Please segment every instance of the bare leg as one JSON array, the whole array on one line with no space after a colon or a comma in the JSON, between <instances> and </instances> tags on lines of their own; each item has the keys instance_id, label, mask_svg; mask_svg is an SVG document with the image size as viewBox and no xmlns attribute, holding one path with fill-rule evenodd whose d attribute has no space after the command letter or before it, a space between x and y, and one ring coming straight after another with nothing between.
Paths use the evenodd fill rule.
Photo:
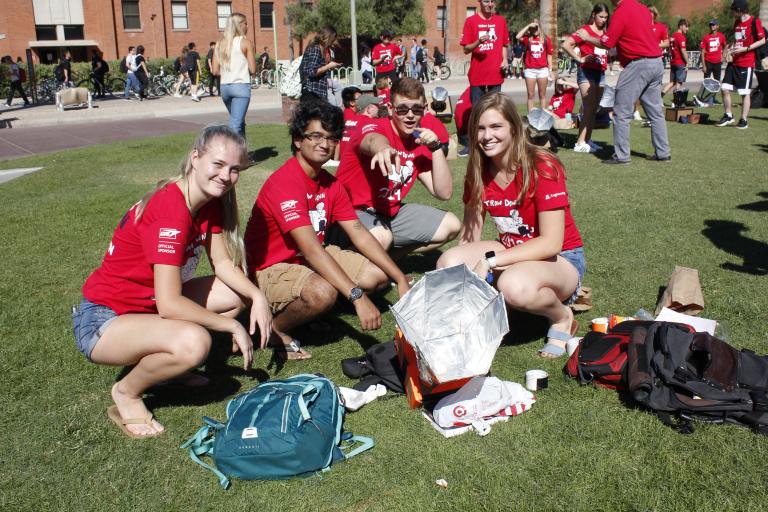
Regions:
<instances>
[{"instance_id":1,"label":"bare leg","mask_svg":"<svg viewBox=\"0 0 768 512\"><path fill-rule=\"evenodd\" d=\"M393 240L393 236L392 232L388 229L382 226L377 226L370 230L371 235L375 238L384 249L387 250L392 246Z\"/></svg>"},{"instance_id":2,"label":"bare leg","mask_svg":"<svg viewBox=\"0 0 768 512\"><path fill-rule=\"evenodd\" d=\"M321 315L331 309L335 303L338 293L334 287L317 274L312 274L307 280L300 293L300 297L296 299L274 316L272 339L273 344L278 343L287 344L292 341L292 337L287 334L288 330L306 323Z\"/></svg>"},{"instance_id":3,"label":"bare leg","mask_svg":"<svg viewBox=\"0 0 768 512\"><path fill-rule=\"evenodd\" d=\"M746 120L748 116L750 110L751 104L751 97L748 93L747 95L741 96L742 100L742 104L741 119L742 119Z\"/></svg>"},{"instance_id":4,"label":"bare leg","mask_svg":"<svg viewBox=\"0 0 768 512\"><path fill-rule=\"evenodd\" d=\"M535 108L535 104L534 100L535 96L536 78L525 78L526 87L527 93L527 101L528 113Z\"/></svg>"},{"instance_id":5,"label":"bare leg","mask_svg":"<svg viewBox=\"0 0 768 512\"><path fill-rule=\"evenodd\" d=\"M723 102L724 109L726 114L732 116L732 100L731 95L729 90L722 90Z\"/></svg>"},{"instance_id":6,"label":"bare leg","mask_svg":"<svg viewBox=\"0 0 768 512\"><path fill-rule=\"evenodd\" d=\"M546 109L547 105L547 96L548 78L538 78L537 81L538 89L539 105L542 110Z\"/></svg>"},{"instance_id":7,"label":"bare leg","mask_svg":"<svg viewBox=\"0 0 768 512\"><path fill-rule=\"evenodd\" d=\"M593 86L590 82L585 82L579 85L581 91L584 114L584 123L579 132L577 144L582 144L591 139L590 138L596 110L597 98L597 87Z\"/></svg>"}]
</instances>

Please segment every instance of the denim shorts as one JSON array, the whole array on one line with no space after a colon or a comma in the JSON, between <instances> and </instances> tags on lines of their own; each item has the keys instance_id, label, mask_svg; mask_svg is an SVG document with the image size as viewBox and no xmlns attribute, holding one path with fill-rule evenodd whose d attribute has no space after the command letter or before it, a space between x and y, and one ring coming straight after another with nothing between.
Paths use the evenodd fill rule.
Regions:
<instances>
[{"instance_id":1,"label":"denim shorts","mask_svg":"<svg viewBox=\"0 0 768 512\"><path fill-rule=\"evenodd\" d=\"M670 65L670 82L681 83L685 83L687 76L687 67L684 65Z\"/></svg>"},{"instance_id":2,"label":"denim shorts","mask_svg":"<svg viewBox=\"0 0 768 512\"><path fill-rule=\"evenodd\" d=\"M76 344L79 350L91 361L91 352L110 323L118 317L117 313L108 307L93 303L83 298L79 306L73 307L72 315L73 329Z\"/></svg>"},{"instance_id":3,"label":"denim shorts","mask_svg":"<svg viewBox=\"0 0 768 512\"><path fill-rule=\"evenodd\" d=\"M577 83L580 84L589 82L590 84L597 85L601 87L605 86L606 82L605 73L601 70L589 68L577 67Z\"/></svg>"},{"instance_id":4,"label":"denim shorts","mask_svg":"<svg viewBox=\"0 0 768 512\"><path fill-rule=\"evenodd\" d=\"M578 247L573 249L562 251L559 255L573 265L577 270L579 277L578 284L574 292L571 297L564 301L566 305L574 303L582 286L582 282L586 269L586 262L583 247Z\"/></svg>"}]
</instances>

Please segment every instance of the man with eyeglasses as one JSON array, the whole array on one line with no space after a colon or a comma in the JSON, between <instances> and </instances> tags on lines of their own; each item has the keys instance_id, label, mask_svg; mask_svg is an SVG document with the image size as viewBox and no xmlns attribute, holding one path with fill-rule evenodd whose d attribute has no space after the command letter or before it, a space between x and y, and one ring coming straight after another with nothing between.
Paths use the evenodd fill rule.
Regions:
<instances>
[{"instance_id":1,"label":"man with eyeglasses","mask_svg":"<svg viewBox=\"0 0 768 512\"><path fill-rule=\"evenodd\" d=\"M495 14L495 0L479 0L480 11L469 17L465 21L460 42L465 54L471 54L471 59L468 77L471 89L470 96L472 105L476 103L486 93L500 91L508 66L508 59L507 55L510 39L505 17Z\"/></svg>"},{"instance_id":2,"label":"man with eyeglasses","mask_svg":"<svg viewBox=\"0 0 768 512\"><path fill-rule=\"evenodd\" d=\"M293 156L267 179L257 196L244 236L249 274L266 296L274 315L272 343L277 354L287 359L307 359L312 356L287 332L330 310L340 294L352 302L364 330L378 329L381 325L380 312L364 292L375 290L394 280L401 296L410 288L407 278L359 221L344 187L322 167L331 157L340 139L344 125L342 110L324 102L307 102L299 105L289 126ZM359 253L324 244L328 228L335 223L343 230Z\"/></svg>"},{"instance_id":3,"label":"man with eyeglasses","mask_svg":"<svg viewBox=\"0 0 768 512\"><path fill-rule=\"evenodd\" d=\"M424 252L437 248L456 237L460 228L460 222L454 214L430 206L402 202L418 179L435 198L445 201L452 196L452 178L441 142L435 132L421 124L426 108L426 100L423 85L413 78L403 78L392 87L388 118L363 120L349 142L352 151L343 156L336 176L347 188L359 219L385 249L394 248L396 257L411 251Z\"/></svg>"}]
</instances>

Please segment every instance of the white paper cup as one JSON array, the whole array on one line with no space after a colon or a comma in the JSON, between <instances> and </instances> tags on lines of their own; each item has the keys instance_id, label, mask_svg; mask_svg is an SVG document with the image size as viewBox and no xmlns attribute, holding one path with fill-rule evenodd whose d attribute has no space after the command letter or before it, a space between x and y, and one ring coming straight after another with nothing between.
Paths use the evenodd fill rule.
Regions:
<instances>
[{"instance_id":1,"label":"white paper cup","mask_svg":"<svg viewBox=\"0 0 768 512\"><path fill-rule=\"evenodd\" d=\"M566 344L567 355L570 357L574 352L580 343L582 339L581 337L573 337L568 340Z\"/></svg>"},{"instance_id":2,"label":"white paper cup","mask_svg":"<svg viewBox=\"0 0 768 512\"><path fill-rule=\"evenodd\" d=\"M542 389L546 389L548 386L548 373L545 371L536 369L527 371L525 375L526 379L526 388L531 391L534 391Z\"/></svg>"}]
</instances>

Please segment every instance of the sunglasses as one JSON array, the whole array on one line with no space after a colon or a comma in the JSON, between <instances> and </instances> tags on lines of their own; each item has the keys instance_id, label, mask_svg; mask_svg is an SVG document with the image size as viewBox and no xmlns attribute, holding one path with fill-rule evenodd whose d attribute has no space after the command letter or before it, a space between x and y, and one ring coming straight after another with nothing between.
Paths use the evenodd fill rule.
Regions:
<instances>
[{"instance_id":1,"label":"sunglasses","mask_svg":"<svg viewBox=\"0 0 768 512\"><path fill-rule=\"evenodd\" d=\"M332 136L325 136L318 132L311 132L309 133L305 133L304 136L305 139L311 141L313 144L318 145L325 141L330 145L337 145L340 141L340 139Z\"/></svg>"},{"instance_id":2,"label":"sunglasses","mask_svg":"<svg viewBox=\"0 0 768 512\"><path fill-rule=\"evenodd\" d=\"M409 111L418 116L423 115L425 111L425 106L421 104L416 104L411 106L405 105L399 105L393 106L393 109L398 116L406 116Z\"/></svg>"}]
</instances>

